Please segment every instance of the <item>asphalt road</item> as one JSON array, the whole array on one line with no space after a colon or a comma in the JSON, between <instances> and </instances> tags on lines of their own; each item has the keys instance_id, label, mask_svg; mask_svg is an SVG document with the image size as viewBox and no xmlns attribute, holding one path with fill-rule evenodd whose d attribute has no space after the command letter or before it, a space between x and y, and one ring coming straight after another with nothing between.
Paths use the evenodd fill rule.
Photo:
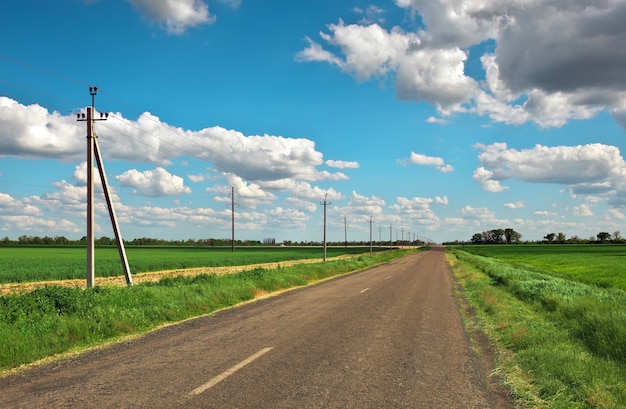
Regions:
<instances>
[{"instance_id":1,"label":"asphalt road","mask_svg":"<svg viewBox=\"0 0 626 409\"><path fill-rule=\"evenodd\" d=\"M158 330L135 341L88 353L44 367L37 367L0 380L0 408L343 408L505 408L508 403L488 380L480 355L473 351L465 334L456 305L450 277L442 249L435 248L371 269L279 295Z\"/></svg>"}]
</instances>

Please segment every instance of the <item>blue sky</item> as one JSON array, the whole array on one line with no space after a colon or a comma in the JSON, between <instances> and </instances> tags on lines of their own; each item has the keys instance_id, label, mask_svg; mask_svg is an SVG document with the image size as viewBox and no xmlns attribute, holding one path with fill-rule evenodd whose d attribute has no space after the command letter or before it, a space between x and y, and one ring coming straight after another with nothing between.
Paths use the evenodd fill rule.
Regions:
<instances>
[{"instance_id":1,"label":"blue sky","mask_svg":"<svg viewBox=\"0 0 626 409\"><path fill-rule=\"evenodd\" d=\"M86 234L86 124L75 119L90 104L89 85L97 86L96 109L112 115L95 126L123 237L177 239L230 238L230 191L234 186L237 239L322 240L323 198L328 198L328 239L369 240L369 219L373 218L373 240L395 238L428 238L434 241L469 240L476 233L498 228L514 228L527 240L537 240L552 232L589 239L601 231L626 233L626 164L623 157L626 139L626 1L471 0L319 1L311 2L240 0L28 0L0 3L0 236L16 239L22 235L81 237ZM97 193L96 236L113 236L102 195Z\"/></svg>"}]
</instances>

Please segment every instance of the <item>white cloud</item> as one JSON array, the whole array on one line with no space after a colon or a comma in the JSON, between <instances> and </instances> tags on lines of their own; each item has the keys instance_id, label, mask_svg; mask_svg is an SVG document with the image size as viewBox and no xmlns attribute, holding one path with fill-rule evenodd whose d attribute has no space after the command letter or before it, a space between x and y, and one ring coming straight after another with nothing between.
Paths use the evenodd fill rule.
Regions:
<instances>
[{"instance_id":1,"label":"white cloud","mask_svg":"<svg viewBox=\"0 0 626 409\"><path fill-rule=\"evenodd\" d=\"M422 154L411 152L410 158L401 160L399 162L405 165L408 164L412 164L424 166L431 166L436 167L440 171L444 173L452 172L454 169L451 165L445 164L444 160L440 157L432 157Z\"/></svg>"},{"instance_id":2,"label":"white cloud","mask_svg":"<svg viewBox=\"0 0 626 409\"><path fill-rule=\"evenodd\" d=\"M376 77L384 77L394 73L398 97L405 100L427 101L435 105L444 113L461 109L460 104L467 102L476 88L476 82L463 74L464 62L467 58L466 53L457 46L443 49L431 48L422 45L422 40L417 34L403 32L400 28L396 27L389 31L377 24L362 25L354 24L345 25L341 20L338 24L331 24L327 27L332 34L320 33L321 37L332 47L338 47L344 55L343 59L329 51L323 49L320 45L309 39L309 47L298 53L295 60L302 62L313 61L328 62L355 76L360 81Z\"/></svg>"},{"instance_id":3,"label":"white cloud","mask_svg":"<svg viewBox=\"0 0 626 409\"><path fill-rule=\"evenodd\" d=\"M83 156L87 146L82 143L85 139L84 127L78 128L75 117L63 116L56 112L49 113L46 109L37 104L25 106L9 98L0 96L0 135L0 154L8 156L16 156L28 158L54 158L60 160L73 160Z\"/></svg>"},{"instance_id":4,"label":"white cloud","mask_svg":"<svg viewBox=\"0 0 626 409\"><path fill-rule=\"evenodd\" d=\"M215 17L209 13L209 7L204 1L200 0L128 0L138 12L149 19L160 23L164 23L168 33L175 34L183 34L188 28L204 24L211 24L215 21ZM238 3L231 0L230 3L236 4ZM221 0L227 2L227 0Z\"/></svg>"},{"instance_id":5,"label":"white cloud","mask_svg":"<svg viewBox=\"0 0 626 409\"><path fill-rule=\"evenodd\" d=\"M426 226L432 228L440 225L440 218L430 209L430 205L438 201L440 202L442 198L435 199L419 197L410 198L397 197L395 203L389 206L389 209L395 212L399 217L402 225L410 225L417 224L423 227Z\"/></svg>"},{"instance_id":6,"label":"white cloud","mask_svg":"<svg viewBox=\"0 0 626 409\"><path fill-rule=\"evenodd\" d=\"M315 149L315 143L310 139L265 135L247 136L237 131L214 126L197 131L184 130L161 122L158 117L146 112L135 121L126 120L119 114L112 114L106 124L98 124L96 128L100 148L106 159L153 163L161 167L170 165L174 158L184 157L209 162L222 172L235 174L244 179L259 183L287 179L311 181L332 180L347 180L348 176L341 172L333 172L317 169L324 164L322 153ZM8 98L0 97L0 131L4 137L0 139L0 155L33 158L53 158L64 161L78 161L84 158L86 148L83 144L85 132L83 123L78 123L74 116L63 116L55 112L50 113L39 105L24 106ZM353 168L359 163L337 160L328 162L336 167Z\"/></svg>"},{"instance_id":7,"label":"white cloud","mask_svg":"<svg viewBox=\"0 0 626 409\"><path fill-rule=\"evenodd\" d=\"M328 160L325 162L327 166L342 169L356 169L360 167L358 162L352 161L330 160Z\"/></svg>"},{"instance_id":8,"label":"white cloud","mask_svg":"<svg viewBox=\"0 0 626 409\"><path fill-rule=\"evenodd\" d=\"M397 27L386 29L368 19L356 24L346 24L342 21L328 26L329 33L319 34L331 51L309 39L309 47L298 54L298 61L327 61L363 81L374 77L394 80L399 98L406 100L426 101L434 105L444 116L456 112L470 112L489 116L492 121L516 125L531 121L544 128L559 127L573 119L588 119L607 109L625 127L626 82L623 75L626 58L623 45L626 41L626 1L555 2L551 0L499 0L489 1L451 0L396 0L395 4L410 11L423 25L414 32L406 32ZM467 50L478 50L472 46L489 43L495 44L481 58L486 77L485 81L477 82L466 74Z\"/></svg>"},{"instance_id":9,"label":"white cloud","mask_svg":"<svg viewBox=\"0 0 626 409\"><path fill-rule=\"evenodd\" d=\"M532 214L536 216L541 216L552 217L557 215L558 214L554 212L542 211L536 211Z\"/></svg>"},{"instance_id":10,"label":"white cloud","mask_svg":"<svg viewBox=\"0 0 626 409\"><path fill-rule=\"evenodd\" d=\"M22 200L14 198L8 194L0 192L0 212L3 216L10 215L19 215L38 216L42 215L41 210L34 206L30 204L26 203Z\"/></svg>"},{"instance_id":11,"label":"white cloud","mask_svg":"<svg viewBox=\"0 0 626 409\"><path fill-rule=\"evenodd\" d=\"M129 187L133 188L133 193L140 195L155 197L167 195L175 195L191 193L191 189L184 185L183 178L171 174L161 167L158 167L153 170L149 170L141 172L134 169L129 170L118 176L116 178L120 183L122 187Z\"/></svg>"},{"instance_id":12,"label":"white cloud","mask_svg":"<svg viewBox=\"0 0 626 409\"><path fill-rule=\"evenodd\" d=\"M480 183L483 189L489 192L494 192L492 193L501 192L509 187L504 186L500 185L499 181L494 179L494 172L488 170L483 167L479 167L474 171L473 178L476 182Z\"/></svg>"},{"instance_id":13,"label":"white cloud","mask_svg":"<svg viewBox=\"0 0 626 409\"><path fill-rule=\"evenodd\" d=\"M520 209L525 207L525 202L522 200L519 201L511 203L508 203L504 204L505 207L511 209Z\"/></svg>"},{"instance_id":14,"label":"white cloud","mask_svg":"<svg viewBox=\"0 0 626 409\"><path fill-rule=\"evenodd\" d=\"M618 220L623 222L626 218L626 217L623 212L620 211L616 209L608 209L604 214L603 218L606 220Z\"/></svg>"},{"instance_id":15,"label":"white cloud","mask_svg":"<svg viewBox=\"0 0 626 409\"><path fill-rule=\"evenodd\" d=\"M519 151L515 149L509 149L506 143L497 143L488 146L480 144L475 146L483 150L478 157L482 166L475 171L474 179L480 182L487 191L497 191L492 188L499 185L500 181L507 179L516 179L527 182L540 183L550 183L568 185L574 192L589 191L592 187L594 191L608 191L624 184L624 174L626 170L626 165L617 147L600 144L593 144L574 146L563 146L549 147L537 145L533 148Z\"/></svg>"},{"instance_id":16,"label":"white cloud","mask_svg":"<svg viewBox=\"0 0 626 409\"><path fill-rule=\"evenodd\" d=\"M585 204L580 204L582 205L576 206L574 207L573 212L574 216L590 217L595 215L594 214L589 205Z\"/></svg>"},{"instance_id":17,"label":"white cloud","mask_svg":"<svg viewBox=\"0 0 626 409\"><path fill-rule=\"evenodd\" d=\"M282 230L302 230L304 229L309 218L304 212L294 209L283 209L282 207L278 207L269 211L267 217L267 225L271 228L278 228Z\"/></svg>"},{"instance_id":18,"label":"white cloud","mask_svg":"<svg viewBox=\"0 0 626 409\"><path fill-rule=\"evenodd\" d=\"M259 184L248 182L234 174L227 173L223 175L227 179L228 186L220 185L208 188L206 190L218 193L214 200L231 204L232 200L232 191L234 188L235 196L235 203L240 206L253 209L261 205L270 203L276 199L276 196L262 188Z\"/></svg>"},{"instance_id":19,"label":"white cloud","mask_svg":"<svg viewBox=\"0 0 626 409\"><path fill-rule=\"evenodd\" d=\"M289 197L285 199L284 203L289 206L296 209L304 212L311 213L317 210L317 205L313 202L294 197Z\"/></svg>"},{"instance_id":20,"label":"white cloud","mask_svg":"<svg viewBox=\"0 0 626 409\"><path fill-rule=\"evenodd\" d=\"M356 191L352 191L349 203L345 207L345 212L357 217L362 220L368 220L372 216L377 218L384 213L385 200L376 196L370 196L370 197L358 194Z\"/></svg>"}]
</instances>

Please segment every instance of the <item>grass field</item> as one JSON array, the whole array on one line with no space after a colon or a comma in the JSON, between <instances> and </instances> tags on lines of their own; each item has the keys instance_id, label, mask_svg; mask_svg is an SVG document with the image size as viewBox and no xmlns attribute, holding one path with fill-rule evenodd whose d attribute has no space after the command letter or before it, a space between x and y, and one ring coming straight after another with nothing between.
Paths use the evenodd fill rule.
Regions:
<instances>
[{"instance_id":1,"label":"grass field","mask_svg":"<svg viewBox=\"0 0 626 409\"><path fill-rule=\"evenodd\" d=\"M539 408L626 408L626 292L623 288L624 265L619 264L625 254L626 247L591 245L493 245L456 247L449 248L449 260L455 274L475 312L466 316L466 327L477 328L489 335L499 351L499 367L497 371L517 398L520 407Z\"/></svg>"},{"instance_id":2,"label":"grass field","mask_svg":"<svg viewBox=\"0 0 626 409\"><path fill-rule=\"evenodd\" d=\"M168 247L128 247L126 251L130 269L132 274L157 271L203 267L215 267L256 264L291 260L319 258L323 256L323 248L305 247L241 247L232 252L230 248ZM55 247L34 246L30 247L0 247L0 284L71 279L81 279L85 277L86 266L86 249L82 247ZM116 247L97 247L95 251L95 276L100 277L120 276L124 274ZM369 247L327 247L327 256L332 257L344 254L357 254L369 252ZM374 248L376 252L384 249Z\"/></svg>"},{"instance_id":3,"label":"grass field","mask_svg":"<svg viewBox=\"0 0 626 409\"><path fill-rule=\"evenodd\" d=\"M626 290L626 245L609 245L587 244L583 245L559 244L541 244L539 245L473 245L465 246L463 250L470 253L494 258L535 271L543 271L560 277L603 287L613 287Z\"/></svg>"}]
</instances>

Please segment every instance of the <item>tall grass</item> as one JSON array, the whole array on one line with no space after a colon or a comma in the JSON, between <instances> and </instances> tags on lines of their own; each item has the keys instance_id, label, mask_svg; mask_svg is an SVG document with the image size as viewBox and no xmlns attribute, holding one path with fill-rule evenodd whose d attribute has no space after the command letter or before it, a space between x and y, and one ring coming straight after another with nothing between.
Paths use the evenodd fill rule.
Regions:
<instances>
[{"instance_id":1,"label":"tall grass","mask_svg":"<svg viewBox=\"0 0 626 409\"><path fill-rule=\"evenodd\" d=\"M501 370L512 390L530 407L571 408L626 408L626 292L613 288L602 288L514 266L498 260L471 254L457 249L452 251L459 262L454 269L468 297L478 310L482 328L503 348L502 359Z\"/></svg>"},{"instance_id":2,"label":"tall grass","mask_svg":"<svg viewBox=\"0 0 626 409\"><path fill-rule=\"evenodd\" d=\"M182 320L204 314L254 298L255 294L260 294L302 285L325 278L358 270L405 255L410 251L394 251L323 263L299 265L274 269L258 269L230 275L201 275L193 277L182 277L164 278L160 282L136 285L131 287L95 287L91 289L69 288L57 286L48 286L24 293L0 296L0 370L6 370L50 356L116 339L122 336L144 332L163 324Z\"/></svg>"}]
</instances>

